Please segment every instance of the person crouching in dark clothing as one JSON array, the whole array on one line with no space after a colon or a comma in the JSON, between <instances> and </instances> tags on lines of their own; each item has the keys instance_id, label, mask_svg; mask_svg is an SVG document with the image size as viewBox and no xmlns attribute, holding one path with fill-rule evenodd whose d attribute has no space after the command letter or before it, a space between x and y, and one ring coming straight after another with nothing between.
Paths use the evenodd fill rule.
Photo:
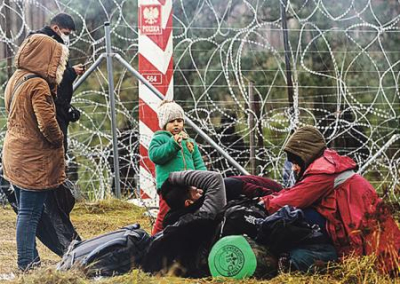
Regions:
<instances>
[{"instance_id":1,"label":"person crouching in dark clothing","mask_svg":"<svg viewBox=\"0 0 400 284\"><path fill-rule=\"evenodd\" d=\"M170 209L164 219L163 224L164 228L168 225L172 224L179 220L179 218L189 213L193 214L197 212L205 212L216 216L219 211L226 205L226 195L224 183L221 174L209 171L185 171L171 173L168 179L163 184L161 188L161 194L170 208Z\"/></svg>"},{"instance_id":2,"label":"person crouching in dark clothing","mask_svg":"<svg viewBox=\"0 0 400 284\"><path fill-rule=\"evenodd\" d=\"M164 199L170 208L164 219L164 224L167 223L163 230L157 233L153 236L153 240L147 252L142 264L142 268L145 272L154 273L170 273L184 277L204 277L210 275L207 271L207 259L208 253L215 238L218 224L217 216L219 212L226 204L226 200L224 184L221 174L214 172L193 170L195 171L172 172L163 184L161 188L161 194ZM179 271L170 271L174 269Z\"/></svg>"},{"instance_id":3,"label":"person crouching in dark clothing","mask_svg":"<svg viewBox=\"0 0 400 284\"><path fill-rule=\"evenodd\" d=\"M243 197L252 198L265 196L281 190L282 186L278 183L268 178L250 175L248 176L236 176L225 178L223 179L225 191L226 201L236 200ZM196 192L192 189L183 185L171 185L168 180L166 184L165 182L160 192L164 192L163 197L168 195L169 202L173 206L166 216L163 222L164 227L178 221L179 217L189 213L193 213L200 208L204 199L204 193L201 189ZM169 189L173 187L181 188L181 190L172 190L171 193ZM186 195L181 193L186 192Z\"/></svg>"}]
</instances>

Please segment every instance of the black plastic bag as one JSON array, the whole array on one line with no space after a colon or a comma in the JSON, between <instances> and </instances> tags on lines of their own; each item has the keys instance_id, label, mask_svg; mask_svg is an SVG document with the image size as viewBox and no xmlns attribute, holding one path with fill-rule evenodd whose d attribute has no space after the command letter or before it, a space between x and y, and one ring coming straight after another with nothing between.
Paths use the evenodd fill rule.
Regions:
<instances>
[{"instance_id":1,"label":"black plastic bag","mask_svg":"<svg viewBox=\"0 0 400 284\"><path fill-rule=\"evenodd\" d=\"M107 233L84 241L73 241L68 250L63 257L62 261L57 265L57 269L64 271L76 267L83 269L89 276L110 276L123 274L128 272L133 268L139 267L150 243L151 239L147 232L140 228L140 224L133 224L112 232Z\"/></svg>"},{"instance_id":2,"label":"black plastic bag","mask_svg":"<svg viewBox=\"0 0 400 284\"><path fill-rule=\"evenodd\" d=\"M212 246L215 242L217 238L217 231L218 223L213 214L202 212L193 214L189 213L181 217L178 222L168 226L162 231L152 237L153 239L143 260L141 266L144 272L155 274L167 274L171 273L176 276L194 278L200 278L210 276L207 260L208 255Z\"/></svg>"},{"instance_id":3,"label":"black plastic bag","mask_svg":"<svg viewBox=\"0 0 400 284\"><path fill-rule=\"evenodd\" d=\"M75 204L75 199L67 183L64 183L54 190L50 191L44 205L44 207L41 218L38 224L36 235L43 244L57 255L61 257L68 248L72 240L80 240L79 236L71 222L69 215ZM0 171L0 188L15 212L18 214L18 210L16 198L13 190L8 181L5 180L2 175L2 171Z\"/></svg>"}]
</instances>

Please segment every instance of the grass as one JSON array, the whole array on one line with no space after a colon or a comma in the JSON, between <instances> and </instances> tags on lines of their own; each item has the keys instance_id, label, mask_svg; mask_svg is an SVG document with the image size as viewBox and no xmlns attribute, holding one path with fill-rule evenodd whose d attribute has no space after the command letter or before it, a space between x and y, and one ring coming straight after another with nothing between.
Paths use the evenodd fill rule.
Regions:
<instances>
[{"instance_id":1,"label":"grass","mask_svg":"<svg viewBox=\"0 0 400 284\"><path fill-rule=\"evenodd\" d=\"M29 273L23 274L18 272L16 264L16 254L15 231L16 216L10 207L6 205L5 209L0 207L0 275L14 273L17 278L6 283L47 284L80 284L97 283L101 284L128 283L199 283L221 283L249 284L268 283L272 284L285 283L319 283L323 284L332 283L400 283L400 279L392 279L377 273L373 265L373 257L366 257L355 259L347 259L343 263L332 265L325 274L306 274L292 273L282 274L270 280L261 281L254 279L238 281L230 279L214 279L210 278L198 279L184 279L171 276L163 277L148 275L138 270L134 270L130 273L122 276L98 279L86 278L80 271L57 272L54 267L60 259L39 242L38 248L42 261L42 267ZM83 239L90 238L103 233L109 232L132 223L139 223L145 230L150 231L150 221L144 210L126 202L112 199L94 203L78 203L72 212L71 219Z\"/></svg>"}]
</instances>

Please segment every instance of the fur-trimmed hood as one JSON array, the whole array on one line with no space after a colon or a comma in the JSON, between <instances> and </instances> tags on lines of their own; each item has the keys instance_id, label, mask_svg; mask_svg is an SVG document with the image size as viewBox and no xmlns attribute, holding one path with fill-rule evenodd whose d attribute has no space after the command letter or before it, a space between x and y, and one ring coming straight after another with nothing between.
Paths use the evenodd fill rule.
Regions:
<instances>
[{"instance_id":1,"label":"fur-trimmed hood","mask_svg":"<svg viewBox=\"0 0 400 284\"><path fill-rule=\"evenodd\" d=\"M22 188L32 190L44 190L56 188L65 181L65 163L63 143L63 134L56 119L56 110L54 102L55 89L57 83L61 82L68 55L68 51L63 45L46 35L32 35L25 40L17 53L15 61L17 69L8 81L4 94L5 107L8 113L7 130L3 145L2 157L4 176L11 183ZM27 78L33 74L40 77Z\"/></svg>"},{"instance_id":2,"label":"fur-trimmed hood","mask_svg":"<svg viewBox=\"0 0 400 284\"><path fill-rule=\"evenodd\" d=\"M18 69L22 69L36 74L43 78L50 84L60 84L65 70L69 52L67 47L57 42L57 41L46 35L38 34L34 34L25 39L19 49L15 58L15 65Z\"/></svg>"}]
</instances>

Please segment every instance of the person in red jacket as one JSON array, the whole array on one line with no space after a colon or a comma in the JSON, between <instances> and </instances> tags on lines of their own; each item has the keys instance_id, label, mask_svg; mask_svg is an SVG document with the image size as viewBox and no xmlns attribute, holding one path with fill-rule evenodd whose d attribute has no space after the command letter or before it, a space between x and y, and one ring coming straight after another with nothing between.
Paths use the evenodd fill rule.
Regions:
<instances>
[{"instance_id":1,"label":"person in red jacket","mask_svg":"<svg viewBox=\"0 0 400 284\"><path fill-rule=\"evenodd\" d=\"M294 186L268 196L262 197L262 202L270 215L286 205L290 205L302 209L313 208L326 219L326 231L331 238L339 256L376 254L378 258L377 264L381 271L399 274L400 229L370 183L364 178L355 172L357 165L351 158L339 155L336 151L327 148L323 135L314 127L307 126L299 129L290 137L284 149L287 154L289 160L293 165L293 170L296 174L297 180Z\"/></svg>"}]
</instances>

